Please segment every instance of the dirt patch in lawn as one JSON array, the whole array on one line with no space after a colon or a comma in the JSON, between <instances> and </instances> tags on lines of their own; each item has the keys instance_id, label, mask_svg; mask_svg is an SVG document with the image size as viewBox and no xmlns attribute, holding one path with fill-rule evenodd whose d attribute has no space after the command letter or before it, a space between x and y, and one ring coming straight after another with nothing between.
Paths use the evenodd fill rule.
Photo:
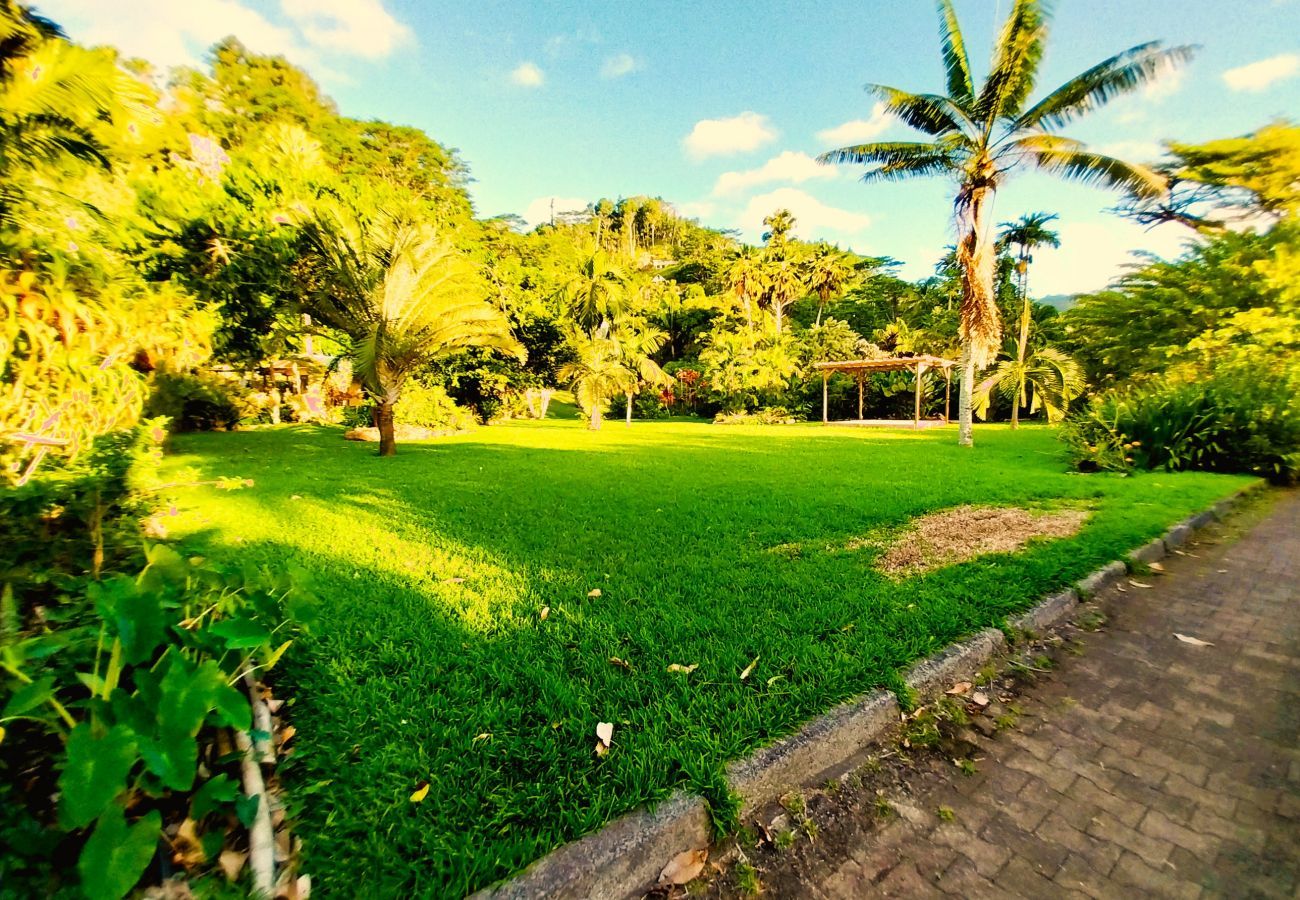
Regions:
<instances>
[{"instance_id":1,"label":"dirt patch in lawn","mask_svg":"<svg viewBox=\"0 0 1300 900\"><path fill-rule=\"evenodd\" d=\"M1081 509L1034 511L1011 507L985 507L963 506L919 517L887 545L876 563L878 569L894 577L907 577L962 562L988 553L1008 553L1018 551L1033 539L1058 539L1075 535L1089 516L1089 511ZM848 549L857 549L851 541Z\"/></svg>"}]
</instances>

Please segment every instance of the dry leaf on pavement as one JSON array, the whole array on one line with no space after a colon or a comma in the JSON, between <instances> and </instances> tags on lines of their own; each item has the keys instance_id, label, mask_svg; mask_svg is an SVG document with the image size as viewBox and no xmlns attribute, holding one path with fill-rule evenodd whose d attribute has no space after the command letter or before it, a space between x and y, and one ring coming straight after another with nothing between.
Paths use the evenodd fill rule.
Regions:
<instances>
[{"instance_id":1,"label":"dry leaf on pavement","mask_svg":"<svg viewBox=\"0 0 1300 900\"><path fill-rule=\"evenodd\" d=\"M962 681L957 683L951 688L946 691L946 694L951 695L963 695L970 691L973 685L968 681Z\"/></svg>"},{"instance_id":2,"label":"dry leaf on pavement","mask_svg":"<svg viewBox=\"0 0 1300 900\"><path fill-rule=\"evenodd\" d=\"M1190 636L1174 632L1174 636L1180 641L1195 646L1201 647L1214 646L1213 642L1208 642L1195 637Z\"/></svg>"},{"instance_id":3,"label":"dry leaf on pavement","mask_svg":"<svg viewBox=\"0 0 1300 900\"><path fill-rule=\"evenodd\" d=\"M708 849L702 849L685 851L676 855L661 872L658 880L660 884L683 885L691 881L700 875L708 856Z\"/></svg>"}]
</instances>

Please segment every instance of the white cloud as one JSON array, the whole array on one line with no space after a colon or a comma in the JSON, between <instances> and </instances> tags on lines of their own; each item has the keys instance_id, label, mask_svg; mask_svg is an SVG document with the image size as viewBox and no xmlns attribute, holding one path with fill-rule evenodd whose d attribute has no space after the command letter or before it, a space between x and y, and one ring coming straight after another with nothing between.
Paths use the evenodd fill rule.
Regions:
<instances>
[{"instance_id":1,"label":"white cloud","mask_svg":"<svg viewBox=\"0 0 1300 900\"><path fill-rule=\"evenodd\" d=\"M795 232L801 238L819 237L838 238L859 234L871 224L871 218L865 214L829 206L803 190L789 187L784 187L751 198L739 217L739 226L754 235L763 231L762 219L778 209L789 209L796 219Z\"/></svg>"},{"instance_id":2,"label":"white cloud","mask_svg":"<svg viewBox=\"0 0 1300 900\"><path fill-rule=\"evenodd\" d=\"M766 116L747 110L734 117L717 119L705 119L697 122L688 136L683 139L683 145L688 155L697 160L712 156L723 156L752 151L775 140L778 134Z\"/></svg>"},{"instance_id":3,"label":"white cloud","mask_svg":"<svg viewBox=\"0 0 1300 900\"><path fill-rule=\"evenodd\" d=\"M1293 77L1300 72L1300 55L1293 53L1284 53L1225 71L1222 76L1229 88L1235 91L1246 91L1255 92L1262 91L1279 81Z\"/></svg>"},{"instance_id":4,"label":"white cloud","mask_svg":"<svg viewBox=\"0 0 1300 900\"><path fill-rule=\"evenodd\" d=\"M519 86L529 88L539 88L546 82L544 72L533 62L525 61L510 72L510 81Z\"/></svg>"},{"instance_id":5,"label":"white cloud","mask_svg":"<svg viewBox=\"0 0 1300 900\"><path fill-rule=\"evenodd\" d=\"M372 59L384 58L400 47L414 42L414 36L410 28L392 16L379 0L281 0L282 11L297 25L308 45L335 52Z\"/></svg>"},{"instance_id":6,"label":"white cloud","mask_svg":"<svg viewBox=\"0 0 1300 900\"><path fill-rule=\"evenodd\" d=\"M606 58L601 68L601 78L614 79L623 77L636 71L639 67L638 61L631 55L627 53L620 53Z\"/></svg>"},{"instance_id":7,"label":"white cloud","mask_svg":"<svg viewBox=\"0 0 1300 900\"><path fill-rule=\"evenodd\" d=\"M1175 94L1181 90L1185 83L1186 77L1186 69L1175 68L1163 71L1156 77L1142 86L1140 94L1145 100L1157 102Z\"/></svg>"},{"instance_id":8,"label":"white cloud","mask_svg":"<svg viewBox=\"0 0 1300 900\"><path fill-rule=\"evenodd\" d=\"M346 58L379 59L414 41L411 30L387 11L381 0L280 0L284 21L273 21L241 0L133 0L129 3L105 3L100 0L45 0L40 10L65 26L79 43L114 45L126 56L143 58L160 67L202 65L207 50L217 42L233 34L253 52L280 55L322 77L347 80L325 61Z\"/></svg>"},{"instance_id":9,"label":"white cloud","mask_svg":"<svg viewBox=\"0 0 1300 900\"><path fill-rule=\"evenodd\" d=\"M1149 230L1131 222L1110 218L1105 220L1089 222L1067 222L1059 227L1060 249L1040 248L1034 252L1034 262L1029 274L1031 290L1034 295L1071 294L1102 289L1114 278L1124 273L1129 266L1138 261L1131 255L1135 251L1144 250L1168 257L1178 254L1191 233L1180 226L1168 225Z\"/></svg>"},{"instance_id":10,"label":"white cloud","mask_svg":"<svg viewBox=\"0 0 1300 900\"><path fill-rule=\"evenodd\" d=\"M692 218L704 220L713 215L716 208L713 202L706 200L690 201L674 205L679 215L685 218Z\"/></svg>"},{"instance_id":11,"label":"white cloud","mask_svg":"<svg viewBox=\"0 0 1300 900\"><path fill-rule=\"evenodd\" d=\"M844 146L868 142L878 137L893 124L895 118L886 111L885 103L876 103L868 119L851 120L835 127L820 131L816 134L820 141L838 146Z\"/></svg>"},{"instance_id":12,"label":"white cloud","mask_svg":"<svg viewBox=\"0 0 1300 900\"><path fill-rule=\"evenodd\" d=\"M714 195L734 194L751 187L774 182L800 183L812 179L834 179L839 174L834 168L818 164L814 158L802 152L784 151L758 168L745 171L733 171L724 173L718 178L713 190Z\"/></svg>"},{"instance_id":13,"label":"white cloud","mask_svg":"<svg viewBox=\"0 0 1300 900\"><path fill-rule=\"evenodd\" d=\"M582 198L566 197L547 195L535 199L523 210L522 217L531 228L551 220L552 210L556 216L569 212L584 211L588 205L588 201Z\"/></svg>"}]
</instances>

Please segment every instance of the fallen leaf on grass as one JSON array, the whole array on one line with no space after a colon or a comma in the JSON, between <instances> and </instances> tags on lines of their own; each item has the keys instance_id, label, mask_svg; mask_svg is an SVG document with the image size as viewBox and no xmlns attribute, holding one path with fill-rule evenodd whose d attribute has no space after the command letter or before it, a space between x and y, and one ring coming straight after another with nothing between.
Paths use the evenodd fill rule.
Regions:
<instances>
[{"instance_id":1,"label":"fallen leaf on grass","mask_svg":"<svg viewBox=\"0 0 1300 900\"><path fill-rule=\"evenodd\" d=\"M411 794L409 799L411 803L421 803L427 796L430 789L430 782L426 781L422 781L414 792Z\"/></svg>"},{"instance_id":2,"label":"fallen leaf on grass","mask_svg":"<svg viewBox=\"0 0 1300 900\"><path fill-rule=\"evenodd\" d=\"M608 661L610 664L628 671L632 671L634 669L629 662L617 657L610 657Z\"/></svg>"},{"instance_id":3,"label":"fallen leaf on grass","mask_svg":"<svg viewBox=\"0 0 1300 900\"><path fill-rule=\"evenodd\" d=\"M219 855L218 863L226 879L231 882L236 881L248 858L247 852L231 850L225 850Z\"/></svg>"},{"instance_id":4,"label":"fallen leaf on grass","mask_svg":"<svg viewBox=\"0 0 1300 900\"><path fill-rule=\"evenodd\" d=\"M476 744L483 741L490 741L493 737L492 733L481 733L475 736L472 743Z\"/></svg>"},{"instance_id":5,"label":"fallen leaf on grass","mask_svg":"<svg viewBox=\"0 0 1300 900\"><path fill-rule=\"evenodd\" d=\"M466 578L460 577L450 577L442 580L442 583L447 584L460 584L464 582Z\"/></svg>"},{"instance_id":6,"label":"fallen leaf on grass","mask_svg":"<svg viewBox=\"0 0 1300 900\"><path fill-rule=\"evenodd\" d=\"M1212 642L1205 641L1198 638L1178 633L1174 633L1174 636L1180 641L1195 646L1201 647L1214 646Z\"/></svg>"},{"instance_id":7,"label":"fallen leaf on grass","mask_svg":"<svg viewBox=\"0 0 1300 900\"><path fill-rule=\"evenodd\" d=\"M773 685L777 681L785 677L784 675L780 674L773 676L766 681L766 685L769 687Z\"/></svg>"},{"instance_id":8,"label":"fallen leaf on grass","mask_svg":"<svg viewBox=\"0 0 1300 900\"><path fill-rule=\"evenodd\" d=\"M741 681L746 680L756 667L757 663L761 657L761 655L755 657L751 662L742 672L739 677Z\"/></svg>"},{"instance_id":9,"label":"fallen leaf on grass","mask_svg":"<svg viewBox=\"0 0 1300 900\"><path fill-rule=\"evenodd\" d=\"M708 856L707 848L695 850L690 850L677 854L660 873L658 880L659 884L684 885L698 877L701 873Z\"/></svg>"},{"instance_id":10,"label":"fallen leaf on grass","mask_svg":"<svg viewBox=\"0 0 1300 900\"><path fill-rule=\"evenodd\" d=\"M699 663L688 665L690 666L675 663L669 665L667 668L667 672L672 673L690 674L698 668Z\"/></svg>"},{"instance_id":11,"label":"fallen leaf on grass","mask_svg":"<svg viewBox=\"0 0 1300 900\"><path fill-rule=\"evenodd\" d=\"M597 588L590 590L587 596L592 599L601 597L602 593L601 589Z\"/></svg>"},{"instance_id":12,"label":"fallen leaf on grass","mask_svg":"<svg viewBox=\"0 0 1300 900\"><path fill-rule=\"evenodd\" d=\"M1141 588L1148 589L1152 587L1152 585L1134 580L1129 578L1129 584L1136 587Z\"/></svg>"},{"instance_id":13,"label":"fallen leaf on grass","mask_svg":"<svg viewBox=\"0 0 1300 900\"><path fill-rule=\"evenodd\" d=\"M296 728L292 725L288 725L282 729L278 737L278 743L282 746L288 743L296 734Z\"/></svg>"},{"instance_id":14,"label":"fallen leaf on grass","mask_svg":"<svg viewBox=\"0 0 1300 900\"><path fill-rule=\"evenodd\" d=\"M597 742L595 746L595 752L597 756L604 756L608 751L612 743L613 724L608 722L599 722L596 729Z\"/></svg>"},{"instance_id":15,"label":"fallen leaf on grass","mask_svg":"<svg viewBox=\"0 0 1300 900\"><path fill-rule=\"evenodd\" d=\"M973 686L971 682L963 681L955 684L952 688L948 689L945 693L949 695L963 695L970 691Z\"/></svg>"},{"instance_id":16,"label":"fallen leaf on grass","mask_svg":"<svg viewBox=\"0 0 1300 900\"><path fill-rule=\"evenodd\" d=\"M549 606L544 606L539 612L539 620L544 621L548 618L550 610Z\"/></svg>"}]
</instances>

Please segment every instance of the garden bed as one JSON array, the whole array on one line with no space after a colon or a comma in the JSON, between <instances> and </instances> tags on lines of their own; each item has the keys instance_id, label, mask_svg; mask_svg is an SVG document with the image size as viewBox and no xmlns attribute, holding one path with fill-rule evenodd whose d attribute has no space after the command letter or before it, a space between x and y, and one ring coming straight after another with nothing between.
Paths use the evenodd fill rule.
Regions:
<instances>
[{"instance_id":1,"label":"garden bed","mask_svg":"<svg viewBox=\"0 0 1300 900\"><path fill-rule=\"evenodd\" d=\"M974 452L956 447L953 429L854 431L807 426L714 428L696 423L610 424L593 434L571 421L493 427L377 458L369 446L339 441L337 429L298 428L182 437L172 466L253 479L256 488L232 493L197 487L183 496L172 530L208 541L212 551L303 566L314 573L325 613L313 636L300 640L281 667L296 702L297 751L286 774L314 882L328 894L366 883L376 894L467 893L513 873L550 850L679 787L719 800L725 766L852 696L898 684L901 669L961 636L996 624L1242 486L1248 479L1193 473L1131 477L1071 474L1052 430L981 428ZM899 580L880 574L872 548L845 549L856 536L904 527L919 516L964 505L1092 510L1078 533ZM593 753L599 721L614 725L609 752ZM772 553L785 545L821 552Z\"/></svg>"}]
</instances>

